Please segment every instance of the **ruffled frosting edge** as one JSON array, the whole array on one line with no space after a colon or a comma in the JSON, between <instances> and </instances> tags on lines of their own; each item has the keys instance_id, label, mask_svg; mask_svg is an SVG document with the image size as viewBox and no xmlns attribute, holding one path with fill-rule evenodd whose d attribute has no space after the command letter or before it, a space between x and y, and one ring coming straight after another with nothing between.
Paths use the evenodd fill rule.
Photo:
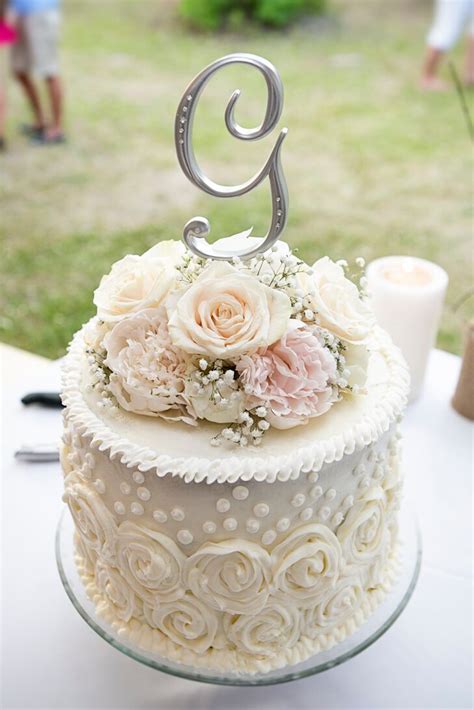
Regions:
<instances>
[{"instance_id":1,"label":"ruffled frosting edge","mask_svg":"<svg viewBox=\"0 0 474 710\"><path fill-rule=\"evenodd\" d=\"M385 393L375 404L372 411L340 433L298 449L287 455L275 456L247 456L243 453L238 456L208 458L191 456L173 457L144 446L131 442L113 430L91 410L82 393L82 369L84 354L83 331L78 331L72 341L62 367L62 400L66 408L66 415L78 433L90 439L90 445L108 453L111 459L117 459L126 466L144 472L153 471L158 477L176 476L187 482L226 483L255 480L269 482L293 480L310 471L319 472L323 466L341 460L344 456L371 444L379 439L401 415L406 405L409 388L409 375L406 363L398 348L394 346L389 336L378 327L374 332L378 352L383 356L389 372L389 384Z\"/></svg>"}]
</instances>

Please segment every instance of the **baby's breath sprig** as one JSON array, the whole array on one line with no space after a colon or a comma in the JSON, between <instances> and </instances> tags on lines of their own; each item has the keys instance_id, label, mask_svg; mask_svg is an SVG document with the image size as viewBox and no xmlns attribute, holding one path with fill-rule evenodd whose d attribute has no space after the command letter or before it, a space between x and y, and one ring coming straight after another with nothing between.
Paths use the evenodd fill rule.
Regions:
<instances>
[{"instance_id":1,"label":"baby's breath sprig","mask_svg":"<svg viewBox=\"0 0 474 710\"><path fill-rule=\"evenodd\" d=\"M234 399L240 395L235 384L235 366L227 363L219 359L211 361L202 356L196 364L195 368L189 375L191 383L191 391L194 396L208 394L210 402L222 409L227 408L230 404L230 400ZM229 388L234 390L229 395Z\"/></svg>"},{"instance_id":2,"label":"baby's breath sprig","mask_svg":"<svg viewBox=\"0 0 474 710\"><path fill-rule=\"evenodd\" d=\"M111 371L105 364L106 350L96 350L92 348L86 348L87 359L90 369L91 380L87 388L90 391L95 391L99 396L98 407L102 409L106 408L112 411L118 411L117 401L110 391L109 387Z\"/></svg>"},{"instance_id":3,"label":"baby's breath sprig","mask_svg":"<svg viewBox=\"0 0 474 710\"><path fill-rule=\"evenodd\" d=\"M270 429L270 424L267 419L268 411L265 406L259 406L250 410L245 410L241 413L237 422L230 424L226 427L215 437L211 441L212 445L219 446L225 441L240 445L242 447L255 446L259 446L265 433Z\"/></svg>"},{"instance_id":4,"label":"baby's breath sprig","mask_svg":"<svg viewBox=\"0 0 474 710\"><path fill-rule=\"evenodd\" d=\"M178 273L177 279L183 286L192 284L204 269L208 262L204 258L194 255L190 252L186 251L182 258L181 263L176 266Z\"/></svg>"},{"instance_id":5,"label":"baby's breath sprig","mask_svg":"<svg viewBox=\"0 0 474 710\"><path fill-rule=\"evenodd\" d=\"M360 256L355 258L354 262L350 264L345 260L339 260L337 263L344 269L346 277L356 285L362 298L367 298L367 279L365 273L365 269L366 263L363 257Z\"/></svg>"}]
</instances>

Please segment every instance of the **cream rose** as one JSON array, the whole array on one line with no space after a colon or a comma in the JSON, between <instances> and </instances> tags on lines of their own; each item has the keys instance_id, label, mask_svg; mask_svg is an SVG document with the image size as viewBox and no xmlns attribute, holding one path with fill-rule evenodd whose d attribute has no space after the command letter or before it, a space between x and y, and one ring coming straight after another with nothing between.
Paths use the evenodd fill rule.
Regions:
<instances>
[{"instance_id":1,"label":"cream rose","mask_svg":"<svg viewBox=\"0 0 474 710\"><path fill-rule=\"evenodd\" d=\"M173 540L165 535L137 525L126 520L118 527L117 546L117 559L121 573L130 586L142 600L153 607L157 604L174 600L185 594L181 579L182 568L185 557Z\"/></svg>"},{"instance_id":2,"label":"cream rose","mask_svg":"<svg viewBox=\"0 0 474 710\"><path fill-rule=\"evenodd\" d=\"M187 592L183 597L173 602L156 605L152 607L145 606L144 611L147 622L154 628L158 628L167 637L180 646L189 649L198 654L202 654L212 646L218 630L218 618L216 613L212 611L204 604Z\"/></svg>"},{"instance_id":3,"label":"cream rose","mask_svg":"<svg viewBox=\"0 0 474 710\"><path fill-rule=\"evenodd\" d=\"M95 567L98 557L97 552L89 546L77 531L74 532L74 547L76 555L79 557L85 572L90 575L94 575Z\"/></svg>"},{"instance_id":4,"label":"cream rose","mask_svg":"<svg viewBox=\"0 0 474 710\"><path fill-rule=\"evenodd\" d=\"M256 278L236 269L226 262L214 262L204 270L191 287L182 293L172 295L167 302L170 335L173 342L187 353L206 354L216 358L233 359L243 354L254 352L259 348L268 346L280 338L287 329L291 311L291 305L288 296L282 292L263 285Z\"/></svg>"},{"instance_id":5,"label":"cream rose","mask_svg":"<svg viewBox=\"0 0 474 710\"><path fill-rule=\"evenodd\" d=\"M304 612L303 621L303 626L304 634L313 639L322 634L327 632L328 628L334 627L343 624L356 615L362 603L364 595L363 589L358 578L354 577L340 579L335 589L329 591L323 600L315 606L309 608Z\"/></svg>"},{"instance_id":6,"label":"cream rose","mask_svg":"<svg viewBox=\"0 0 474 710\"><path fill-rule=\"evenodd\" d=\"M273 578L275 587L287 598L291 598L297 601L300 606L312 606L322 599L329 589L333 588L338 580L342 561L342 553L340 544L335 535L327 526L320 524L308 524L295 530L273 550L272 555Z\"/></svg>"},{"instance_id":7,"label":"cream rose","mask_svg":"<svg viewBox=\"0 0 474 710\"><path fill-rule=\"evenodd\" d=\"M226 616L224 620L224 628L229 639L240 650L255 656L273 656L280 651L294 646L298 641L301 631L301 616L295 605L271 599L264 609L256 614L245 614L238 616Z\"/></svg>"},{"instance_id":8,"label":"cream rose","mask_svg":"<svg viewBox=\"0 0 474 710\"><path fill-rule=\"evenodd\" d=\"M185 562L184 575L186 584L196 596L212 608L231 613L255 613L262 609L268 599L271 568L270 555L258 545L249 541L237 540L229 540L221 542L205 544Z\"/></svg>"},{"instance_id":9,"label":"cream rose","mask_svg":"<svg viewBox=\"0 0 474 710\"><path fill-rule=\"evenodd\" d=\"M100 319L107 322L117 321L131 314L147 308L156 308L162 303L170 291L176 284L177 271L175 267L186 250L181 242L173 241L167 241L157 245L141 256L133 255L128 255L114 264L109 274L104 276L94 294L94 303L97 307L97 314Z\"/></svg>"},{"instance_id":10,"label":"cream rose","mask_svg":"<svg viewBox=\"0 0 474 710\"><path fill-rule=\"evenodd\" d=\"M298 274L297 279L300 288L309 292L312 301L311 306L316 316L316 322L338 337L349 342L360 342L366 339L375 321L372 311L366 302L362 299L356 286L345 276L343 268L327 257L323 257L314 263L312 270L314 275L310 276L305 273Z\"/></svg>"},{"instance_id":11,"label":"cream rose","mask_svg":"<svg viewBox=\"0 0 474 710\"><path fill-rule=\"evenodd\" d=\"M337 536L341 544L345 560L350 564L356 564L373 562L376 555L380 553L387 533L385 516L386 504L386 494L380 486L374 486L365 494L363 499L355 504L348 512L344 521L337 530Z\"/></svg>"},{"instance_id":12,"label":"cream rose","mask_svg":"<svg viewBox=\"0 0 474 710\"><path fill-rule=\"evenodd\" d=\"M115 560L115 546L117 531L115 521L100 497L93 488L78 478L75 473L70 473L65 480L65 489L62 500L68 505L75 523L77 531L87 546L108 560Z\"/></svg>"},{"instance_id":13,"label":"cream rose","mask_svg":"<svg viewBox=\"0 0 474 710\"><path fill-rule=\"evenodd\" d=\"M102 560L99 560L96 566L95 573L96 584L99 591L104 597L106 603L112 605L115 615L119 618L127 622L133 617L137 617L140 612L140 602L136 597L134 592L122 576L117 568L113 567Z\"/></svg>"}]
</instances>

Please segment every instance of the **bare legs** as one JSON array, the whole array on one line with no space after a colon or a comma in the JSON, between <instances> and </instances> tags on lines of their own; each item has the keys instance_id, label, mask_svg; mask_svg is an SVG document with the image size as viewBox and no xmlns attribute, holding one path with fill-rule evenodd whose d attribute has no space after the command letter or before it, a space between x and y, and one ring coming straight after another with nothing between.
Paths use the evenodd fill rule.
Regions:
<instances>
[{"instance_id":1,"label":"bare legs","mask_svg":"<svg viewBox=\"0 0 474 710\"><path fill-rule=\"evenodd\" d=\"M474 34L469 34L468 38L468 42L466 51L465 74L465 80L467 86L474 87Z\"/></svg>"},{"instance_id":2,"label":"bare legs","mask_svg":"<svg viewBox=\"0 0 474 710\"><path fill-rule=\"evenodd\" d=\"M34 129L43 132L44 136L46 140L51 140L62 136L62 88L60 79L56 76L46 78L46 84L51 115L51 123L47 124L36 85L28 74L21 72L17 72L16 77L22 87L33 114L34 125Z\"/></svg>"},{"instance_id":3,"label":"bare legs","mask_svg":"<svg viewBox=\"0 0 474 710\"><path fill-rule=\"evenodd\" d=\"M442 91L448 88L448 84L438 77L438 73L440 65L445 55L445 51L430 47L428 48L422 70L421 83L422 88L429 91ZM474 86L474 35L469 34L467 41L465 61L465 82L467 86Z\"/></svg>"},{"instance_id":4,"label":"bare legs","mask_svg":"<svg viewBox=\"0 0 474 710\"><path fill-rule=\"evenodd\" d=\"M15 75L23 90L33 114L33 124L35 129L39 130L43 130L45 126L44 117L38 92L35 84L27 73L17 72Z\"/></svg>"},{"instance_id":5,"label":"bare legs","mask_svg":"<svg viewBox=\"0 0 474 710\"><path fill-rule=\"evenodd\" d=\"M438 77L437 73L442 59L445 53L441 50L429 46L427 52L422 70L421 85L423 89L431 91L441 91L447 89L447 84Z\"/></svg>"},{"instance_id":6,"label":"bare legs","mask_svg":"<svg viewBox=\"0 0 474 710\"><path fill-rule=\"evenodd\" d=\"M62 135L62 111L63 99L62 86L59 77L55 76L46 79L46 81L51 109L52 119L51 125L47 128L46 133L47 137L52 138L56 138Z\"/></svg>"}]
</instances>

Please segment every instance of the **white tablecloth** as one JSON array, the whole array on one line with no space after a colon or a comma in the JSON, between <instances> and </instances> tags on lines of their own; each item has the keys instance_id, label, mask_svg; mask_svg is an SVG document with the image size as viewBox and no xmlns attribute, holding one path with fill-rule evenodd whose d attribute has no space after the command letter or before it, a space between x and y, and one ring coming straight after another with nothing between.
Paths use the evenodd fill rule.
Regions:
<instances>
[{"instance_id":1,"label":"white tablecloth","mask_svg":"<svg viewBox=\"0 0 474 710\"><path fill-rule=\"evenodd\" d=\"M34 389L58 389L58 364L2 346L3 401L2 490L2 708L152 708L158 710L235 709L360 708L468 708L472 706L471 669L471 485L471 425L452 410L449 403L459 371L460 359L437 350L432 353L424 396L409 408L403 425L405 445L406 494L419 513L425 554L420 579L411 602L395 624L375 645L343 665L311 678L279 686L255 688L217 687L174 678L140 665L112 648L85 624L66 597L57 572L54 554L55 528L62 508L59 464L31 464L14 462L13 451L22 443L53 441L60 435L61 419L59 412L21 406L19 396Z\"/></svg>"}]
</instances>

